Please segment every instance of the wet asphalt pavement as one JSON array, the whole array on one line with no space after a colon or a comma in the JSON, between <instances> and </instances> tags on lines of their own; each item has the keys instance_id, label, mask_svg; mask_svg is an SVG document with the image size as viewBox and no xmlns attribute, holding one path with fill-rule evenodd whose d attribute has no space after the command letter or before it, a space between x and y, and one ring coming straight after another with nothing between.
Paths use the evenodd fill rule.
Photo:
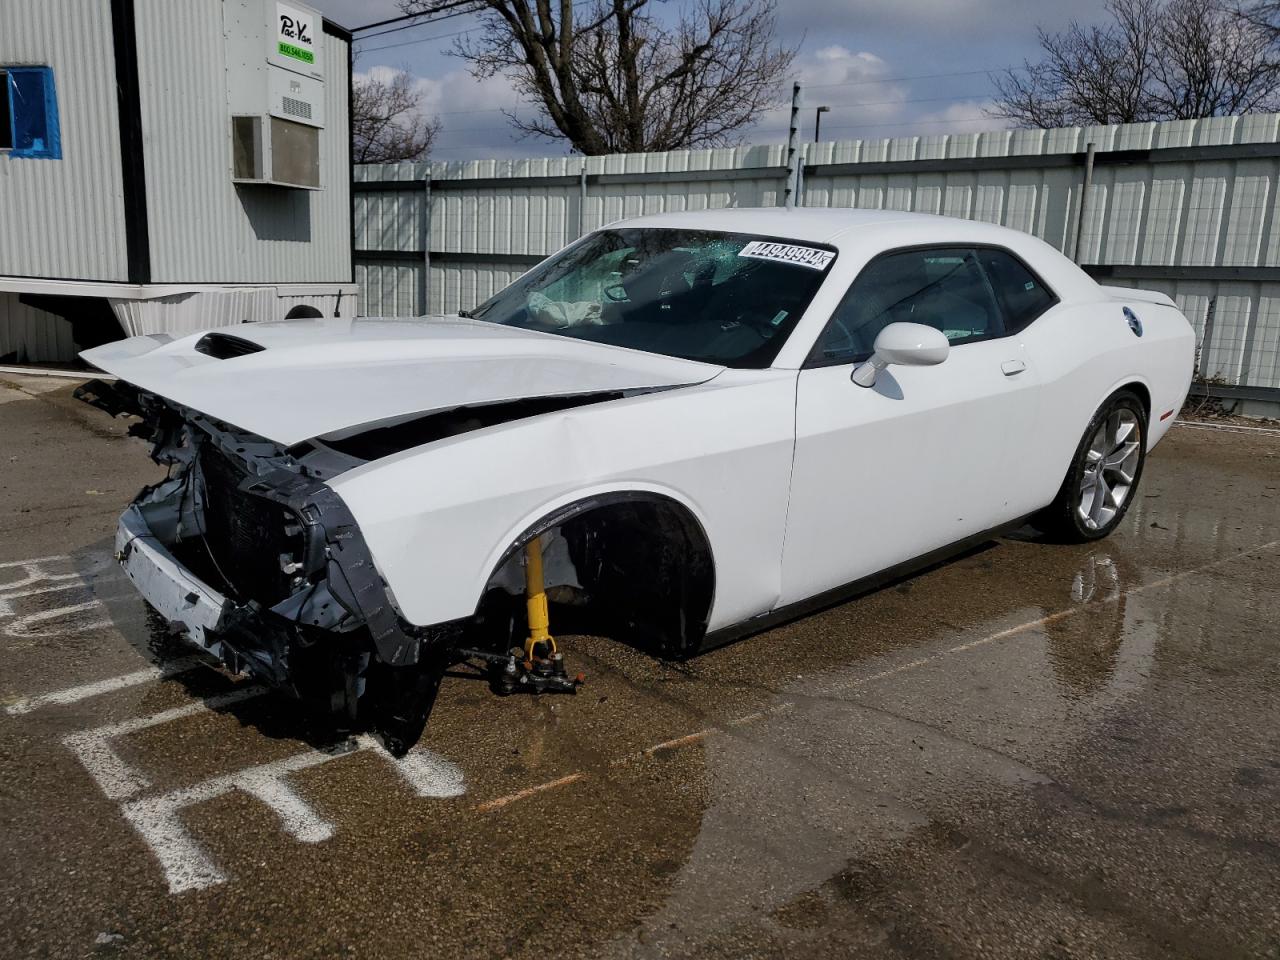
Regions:
<instances>
[{"instance_id":1,"label":"wet asphalt pavement","mask_svg":"<svg viewBox=\"0 0 1280 960\"><path fill-rule=\"evenodd\" d=\"M0 387L0 956L113 957L538 957L1280 957L1280 437L1177 427L1149 461L1138 499L1118 534L1093 547L1057 546L1008 537L894 587L679 665L664 665L601 638L568 638L570 664L591 678L578 697L495 699L480 682L448 680L420 748L399 764L369 744L325 746L289 702L193 661L162 638L110 557L116 514L158 472L122 425L71 400L66 382L10 377Z\"/></svg>"}]
</instances>

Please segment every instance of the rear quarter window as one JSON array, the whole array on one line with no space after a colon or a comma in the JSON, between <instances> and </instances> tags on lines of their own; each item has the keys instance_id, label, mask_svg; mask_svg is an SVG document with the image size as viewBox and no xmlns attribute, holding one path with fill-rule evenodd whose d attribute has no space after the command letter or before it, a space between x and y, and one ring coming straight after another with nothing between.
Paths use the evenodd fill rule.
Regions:
<instances>
[{"instance_id":1,"label":"rear quarter window","mask_svg":"<svg viewBox=\"0 0 1280 960\"><path fill-rule=\"evenodd\" d=\"M981 263L1005 316L1006 333L1015 333L1023 329L1056 303L1058 299L1028 267L1007 251L991 248L984 248L977 251Z\"/></svg>"}]
</instances>

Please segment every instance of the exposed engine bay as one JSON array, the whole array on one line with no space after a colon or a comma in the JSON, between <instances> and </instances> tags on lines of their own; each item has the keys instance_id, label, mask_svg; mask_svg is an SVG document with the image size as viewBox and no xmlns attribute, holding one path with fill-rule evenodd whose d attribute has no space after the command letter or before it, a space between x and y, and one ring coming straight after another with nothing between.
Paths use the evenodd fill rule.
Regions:
<instances>
[{"instance_id":1,"label":"exposed engine bay","mask_svg":"<svg viewBox=\"0 0 1280 960\"><path fill-rule=\"evenodd\" d=\"M496 693L575 692L583 677L571 678L547 628L547 593L568 610L588 605L578 570L593 569L592 589L611 609L626 610L619 593L640 589L630 572L603 565L599 554L610 535L630 538L616 512L610 525L574 523L547 529L513 548L495 572L475 617L422 628L401 617L350 511L325 480L397 451L497 423L619 397L619 392L539 399L407 417L285 447L124 383L91 382L76 391L79 398L114 415L138 415L129 432L150 442L152 459L169 469L166 479L141 491L122 518L117 535L117 559L151 605L185 638L229 667L323 709L344 729L372 729L393 753L406 752L422 734L446 670L460 663L471 664ZM634 524L653 526L652 519L636 513Z\"/></svg>"}]
</instances>

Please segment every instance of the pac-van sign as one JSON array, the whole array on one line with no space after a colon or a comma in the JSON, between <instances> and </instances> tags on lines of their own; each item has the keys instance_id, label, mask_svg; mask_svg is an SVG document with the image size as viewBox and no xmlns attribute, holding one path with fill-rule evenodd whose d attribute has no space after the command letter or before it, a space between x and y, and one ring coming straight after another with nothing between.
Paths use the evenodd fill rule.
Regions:
<instances>
[{"instance_id":1,"label":"pac-van sign","mask_svg":"<svg viewBox=\"0 0 1280 960\"><path fill-rule=\"evenodd\" d=\"M283 3L277 3L277 46L279 54L310 65L315 64L315 27L313 14L302 11Z\"/></svg>"}]
</instances>

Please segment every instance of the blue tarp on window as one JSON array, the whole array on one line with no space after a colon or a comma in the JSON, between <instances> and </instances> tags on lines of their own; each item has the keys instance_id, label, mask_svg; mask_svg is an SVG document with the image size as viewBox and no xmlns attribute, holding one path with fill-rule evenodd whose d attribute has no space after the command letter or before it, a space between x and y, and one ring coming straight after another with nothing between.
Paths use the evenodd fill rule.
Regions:
<instances>
[{"instance_id":1,"label":"blue tarp on window","mask_svg":"<svg viewBox=\"0 0 1280 960\"><path fill-rule=\"evenodd\" d=\"M11 157L61 159L61 148L56 97L52 70L47 67L8 67L4 69L7 81L5 94L9 101L12 130Z\"/></svg>"}]
</instances>

